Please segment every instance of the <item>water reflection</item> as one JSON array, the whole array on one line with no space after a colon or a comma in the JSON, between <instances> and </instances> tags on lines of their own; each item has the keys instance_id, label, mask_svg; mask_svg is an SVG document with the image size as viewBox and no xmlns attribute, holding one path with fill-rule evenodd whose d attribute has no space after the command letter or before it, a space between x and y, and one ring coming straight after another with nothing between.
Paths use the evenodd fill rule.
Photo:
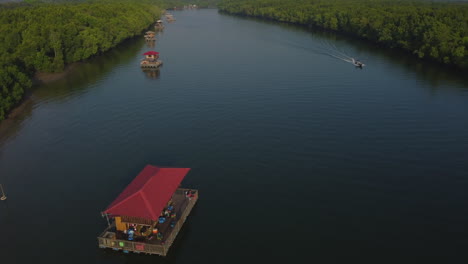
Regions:
<instances>
[{"instance_id":1,"label":"water reflection","mask_svg":"<svg viewBox=\"0 0 468 264\"><path fill-rule=\"evenodd\" d=\"M71 73L68 74L63 78L47 84L38 86L34 91L34 95L39 101L46 100L59 100L67 98L67 96L77 92L84 92L93 87L93 84L104 78L108 74L117 67L128 64L132 60L133 60L140 50L143 44L143 43L138 37L127 41L115 48L99 56L78 64L76 66Z\"/></svg>"},{"instance_id":2,"label":"water reflection","mask_svg":"<svg viewBox=\"0 0 468 264\"><path fill-rule=\"evenodd\" d=\"M22 127L23 122L29 118L32 114L34 104L35 104L33 95L27 99L17 108L10 114L9 118L5 120L0 123L0 154L3 149L1 147L9 140L13 138L18 134Z\"/></svg>"},{"instance_id":3,"label":"water reflection","mask_svg":"<svg viewBox=\"0 0 468 264\"><path fill-rule=\"evenodd\" d=\"M127 64L133 59L140 50L143 43L137 38L126 41L117 47L99 56L80 63L76 63L70 73L66 74L63 78L56 80L46 84L40 84L33 87L33 95L27 99L17 108L11 113L9 118L0 123L0 147L13 138L22 128L24 121L30 118L35 107L38 103L51 100L56 101L65 100L70 94L85 92L93 86L93 84L104 78L108 74L118 65Z\"/></svg>"},{"instance_id":4,"label":"water reflection","mask_svg":"<svg viewBox=\"0 0 468 264\"><path fill-rule=\"evenodd\" d=\"M154 48L156 43L155 39L154 41L146 41L146 44L148 48Z\"/></svg>"},{"instance_id":5,"label":"water reflection","mask_svg":"<svg viewBox=\"0 0 468 264\"><path fill-rule=\"evenodd\" d=\"M159 68L153 69L143 68L145 69L142 69L145 74L147 78L152 79L159 79L160 77L160 70Z\"/></svg>"},{"instance_id":6,"label":"water reflection","mask_svg":"<svg viewBox=\"0 0 468 264\"><path fill-rule=\"evenodd\" d=\"M379 48L379 46L371 42L358 38L324 30L297 25L265 20L259 18L247 17L242 17L242 19L254 21L258 23L273 25L284 28L286 28L290 31L303 32L309 32L314 39L318 38L318 42L329 42L339 49L343 47L352 47L356 53L366 54L371 54L377 58L393 63L396 67L401 68L405 71L411 73L415 73L415 77L422 81L424 81L431 90L444 89L454 89L453 85L456 85L457 89L461 89L468 92L468 75L463 74L463 70L457 68L432 61L419 59L406 51L384 48L386 47ZM221 16L230 16L237 17L232 15L220 12ZM370 66L373 62L366 60ZM315 47L300 47L307 49ZM317 43L316 40L310 43Z\"/></svg>"}]
</instances>

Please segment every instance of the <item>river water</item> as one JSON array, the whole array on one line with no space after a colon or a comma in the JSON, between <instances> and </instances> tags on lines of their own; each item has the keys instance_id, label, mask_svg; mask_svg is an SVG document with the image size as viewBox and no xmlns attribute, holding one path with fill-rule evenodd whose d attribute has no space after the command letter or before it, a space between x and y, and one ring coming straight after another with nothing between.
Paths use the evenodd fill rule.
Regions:
<instances>
[{"instance_id":1,"label":"river water","mask_svg":"<svg viewBox=\"0 0 468 264\"><path fill-rule=\"evenodd\" d=\"M411 259L414 263L440 258L445 263L457 263L467 259L468 217L468 77L439 65L419 61L399 52L387 51L360 41L332 34L309 31L298 27L219 14L216 9L173 12L177 20L157 36L156 50L160 52L164 65L158 73L146 74L138 67L141 54L152 49L140 38L128 41L108 53L80 64L66 78L38 87L23 107L22 113L2 125L0 140L0 183L4 184L9 200L0 203L0 261L7 263L269 263L344 263L350 261L381 263L405 263ZM182 186L199 189L201 198L167 258L122 253L98 249L96 236L107 226L100 214L146 164L192 168ZM362 70L329 54L358 57L368 65Z\"/></svg>"}]
</instances>

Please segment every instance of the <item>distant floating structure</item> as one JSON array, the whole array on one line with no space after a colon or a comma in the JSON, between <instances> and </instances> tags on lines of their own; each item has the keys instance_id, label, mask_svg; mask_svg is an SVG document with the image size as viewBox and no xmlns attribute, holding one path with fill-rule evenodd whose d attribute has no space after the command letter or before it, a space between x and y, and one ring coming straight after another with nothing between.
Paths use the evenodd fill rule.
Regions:
<instances>
[{"instance_id":1,"label":"distant floating structure","mask_svg":"<svg viewBox=\"0 0 468 264\"><path fill-rule=\"evenodd\" d=\"M151 31L147 31L144 36L145 40L148 41L156 41L155 32Z\"/></svg>"},{"instance_id":2,"label":"distant floating structure","mask_svg":"<svg viewBox=\"0 0 468 264\"><path fill-rule=\"evenodd\" d=\"M170 22L172 22L176 20L173 16L172 14L168 13L165 15L167 21Z\"/></svg>"},{"instance_id":3,"label":"distant floating structure","mask_svg":"<svg viewBox=\"0 0 468 264\"><path fill-rule=\"evenodd\" d=\"M155 25L155 29L157 30L161 30L164 29L163 21L161 20L157 20Z\"/></svg>"},{"instance_id":4,"label":"distant floating structure","mask_svg":"<svg viewBox=\"0 0 468 264\"><path fill-rule=\"evenodd\" d=\"M190 5L186 5L185 4L184 9L198 9L198 6L195 4L188 4Z\"/></svg>"},{"instance_id":5,"label":"distant floating structure","mask_svg":"<svg viewBox=\"0 0 468 264\"><path fill-rule=\"evenodd\" d=\"M161 66L162 65L162 61L159 60L159 52L153 51L149 51L145 53L144 52L145 58L141 61L140 66L143 68L157 68Z\"/></svg>"}]
</instances>

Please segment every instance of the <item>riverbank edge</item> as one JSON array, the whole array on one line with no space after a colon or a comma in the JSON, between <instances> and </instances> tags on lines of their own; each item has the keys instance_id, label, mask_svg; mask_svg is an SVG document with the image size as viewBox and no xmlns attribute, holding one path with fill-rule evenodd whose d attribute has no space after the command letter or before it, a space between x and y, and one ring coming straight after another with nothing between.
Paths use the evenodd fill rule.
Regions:
<instances>
[{"instance_id":1,"label":"riverbank edge","mask_svg":"<svg viewBox=\"0 0 468 264\"><path fill-rule=\"evenodd\" d=\"M317 26L310 24L306 24L293 22L283 21L267 17L249 15L241 13L232 13L218 8L218 12L222 14L240 17L259 19L260 20L292 25L308 29L337 34L369 43L374 45L378 47L400 52L403 54L409 55L420 61L435 64L441 64L437 60L429 57L419 58L412 52L408 50L402 48L396 47L389 47L382 44L349 32L334 30L327 28ZM459 65L451 63L452 64L444 64L443 63L444 67L448 67L453 70L462 74L468 67L463 67Z\"/></svg>"},{"instance_id":2,"label":"riverbank edge","mask_svg":"<svg viewBox=\"0 0 468 264\"><path fill-rule=\"evenodd\" d=\"M78 65L102 55L118 47L122 44L128 40L140 37L144 34L145 31L149 29L154 22L153 22L140 32L140 34L124 39L115 46L113 48L109 49L102 53L96 54L84 60L70 63L65 65L63 70L60 72L37 72L33 73L30 77L31 83L32 81L32 86L26 90L25 90L21 100L8 110L7 114L5 119L0 120L0 125L15 118L22 113L23 108L25 103L28 102L33 94L33 92L37 86L54 82L60 80L64 78L73 72ZM162 9L161 16L166 12L166 9Z\"/></svg>"},{"instance_id":3,"label":"riverbank edge","mask_svg":"<svg viewBox=\"0 0 468 264\"><path fill-rule=\"evenodd\" d=\"M33 84L33 87L39 85L51 83L58 80L62 79L71 73L76 67L76 66L85 62L88 60L94 58L92 57L89 58L83 61L75 62L68 64L64 67L63 71L59 72L37 72L32 76L31 80ZM122 42L118 44L120 45Z\"/></svg>"}]
</instances>

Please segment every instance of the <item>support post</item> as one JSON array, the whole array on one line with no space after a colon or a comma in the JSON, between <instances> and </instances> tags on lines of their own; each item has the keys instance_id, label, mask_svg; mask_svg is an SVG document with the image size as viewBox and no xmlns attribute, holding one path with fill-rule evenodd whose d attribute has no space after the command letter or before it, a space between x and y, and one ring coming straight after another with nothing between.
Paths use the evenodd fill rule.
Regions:
<instances>
[{"instance_id":1,"label":"support post","mask_svg":"<svg viewBox=\"0 0 468 264\"><path fill-rule=\"evenodd\" d=\"M110 224L110 222L108 216L107 212L106 214L105 212L106 221L107 219L108 227L112 226Z\"/></svg>"},{"instance_id":2,"label":"support post","mask_svg":"<svg viewBox=\"0 0 468 264\"><path fill-rule=\"evenodd\" d=\"M0 184L0 188L2 193L2 197L1 195L0 200L4 201L4 200L8 199L7 198L4 192L2 184Z\"/></svg>"},{"instance_id":3,"label":"support post","mask_svg":"<svg viewBox=\"0 0 468 264\"><path fill-rule=\"evenodd\" d=\"M101 216L106 218L108 225L109 228L111 226L110 223L108 216L108 214L103 212L101 212Z\"/></svg>"}]
</instances>

